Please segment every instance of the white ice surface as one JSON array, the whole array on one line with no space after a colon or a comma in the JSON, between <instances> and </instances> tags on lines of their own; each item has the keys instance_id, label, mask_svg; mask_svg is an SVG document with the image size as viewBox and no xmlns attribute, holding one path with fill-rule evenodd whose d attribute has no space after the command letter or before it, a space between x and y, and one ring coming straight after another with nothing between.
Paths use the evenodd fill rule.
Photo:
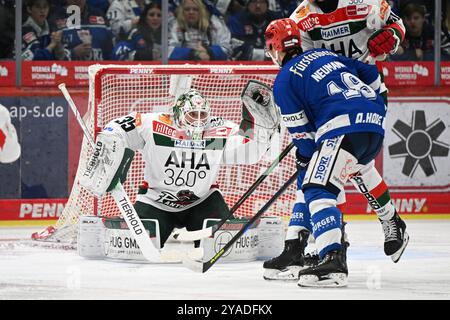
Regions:
<instances>
[{"instance_id":1,"label":"white ice surface","mask_svg":"<svg viewBox=\"0 0 450 320\"><path fill-rule=\"evenodd\" d=\"M401 260L396 264L384 255L382 247L383 241L381 227L377 221L352 221L347 224L347 231L351 245L348 250L349 284L347 288L324 289L307 289L298 287L296 282L269 282L262 279L262 261L243 263L218 263L204 274L195 273L179 264L157 265L96 260L87 260L78 256L76 252L28 246L14 239L27 238L37 228L0 228L0 299L159 299L170 300L193 299L283 300L320 299L450 299L450 220L407 220L407 230L410 235L410 242Z\"/></svg>"}]
</instances>

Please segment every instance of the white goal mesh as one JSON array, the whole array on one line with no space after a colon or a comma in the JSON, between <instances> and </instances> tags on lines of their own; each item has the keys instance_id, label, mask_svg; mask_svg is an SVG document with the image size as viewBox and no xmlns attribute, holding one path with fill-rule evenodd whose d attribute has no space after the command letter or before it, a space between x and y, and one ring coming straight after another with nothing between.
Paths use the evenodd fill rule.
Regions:
<instances>
[{"instance_id":1,"label":"white goal mesh","mask_svg":"<svg viewBox=\"0 0 450 320\"><path fill-rule=\"evenodd\" d=\"M89 109L84 118L93 135L111 120L125 115L133 111L143 112L153 112L170 111L175 98L169 90L175 75L184 75L192 78L191 87L200 91L210 102L212 116L219 116L239 124L241 117L241 92L249 79L253 79L271 85L277 73L277 68L266 66L109 66L96 66L89 67L90 86ZM80 170L90 155L90 147L85 138L80 153L79 169L67 204L63 213L55 226L61 236L69 240L76 235L76 224L80 215L90 215L115 216L120 214L111 196L106 195L98 201L79 185L78 180ZM271 151L256 165L223 166L220 171L217 182L230 208L253 183L290 141L287 131L283 128L277 141L273 141ZM234 216L240 217L251 217L279 188L296 169L292 153L282 161L277 168L240 208ZM137 194L138 186L143 182L143 161L138 151L129 172L124 187L133 202ZM292 205L295 199L295 188L293 184L269 210L265 215L286 217L290 215Z\"/></svg>"}]
</instances>

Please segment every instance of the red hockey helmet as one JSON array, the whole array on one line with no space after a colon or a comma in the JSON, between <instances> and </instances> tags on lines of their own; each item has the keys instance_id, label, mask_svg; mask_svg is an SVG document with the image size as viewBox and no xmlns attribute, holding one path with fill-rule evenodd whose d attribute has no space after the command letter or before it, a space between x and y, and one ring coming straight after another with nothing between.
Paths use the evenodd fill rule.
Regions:
<instances>
[{"instance_id":1,"label":"red hockey helmet","mask_svg":"<svg viewBox=\"0 0 450 320\"><path fill-rule=\"evenodd\" d=\"M301 42L300 31L297 25L293 20L288 18L278 19L271 22L266 29L265 34L265 41L267 50L274 50L284 52L290 51L292 49L300 46Z\"/></svg>"}]
</instances>

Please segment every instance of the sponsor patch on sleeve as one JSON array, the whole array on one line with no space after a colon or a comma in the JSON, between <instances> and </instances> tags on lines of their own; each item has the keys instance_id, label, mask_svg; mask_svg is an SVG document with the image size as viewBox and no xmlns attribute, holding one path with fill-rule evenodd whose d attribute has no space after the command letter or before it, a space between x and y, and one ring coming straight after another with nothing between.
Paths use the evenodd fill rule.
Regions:
<instances>
[{"instance_id":1,"label":"sponsor patch on sleeve","mask_svg":"<svg viewBox=\"0 0 450 320\"><path fill-rule=\"evenodd\" d=\"M30 32L26 33L23 37L23 40L27 43L29 43L36 40L37 38L34 32Z\"/></svg>"}]
</instances>

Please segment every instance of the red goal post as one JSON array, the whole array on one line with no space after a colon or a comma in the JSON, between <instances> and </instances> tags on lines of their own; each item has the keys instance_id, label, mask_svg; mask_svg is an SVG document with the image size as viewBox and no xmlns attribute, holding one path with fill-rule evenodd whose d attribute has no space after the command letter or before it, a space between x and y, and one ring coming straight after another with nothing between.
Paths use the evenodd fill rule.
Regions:
<instances>
[{"instance_id":1,"label":"red goal post","mask_svg":"<svg viewBox=\"0 0 450 320\"><path fill-rule=\"evenodd\" d=\"M271 66L205 65L161 66L147 65L94 65L89 67L89 107L84 119L93 137L110 121L134 111L143 113L150 112L170 112L175 99L171 85L178 77L189 77L190 87L198 90L209 100L212 115L221 117L239 124L241 117L241 93L248 80L258 80L271 86L278 71L276 67ZM67 204L55 227L61 241L72 240L76 234L76 226L80 215L118 216L119 212L111 196L107 195L98 200L79 185L79 175L91 152L88 142L83 139L77 173ZM269 165L290 141L287 131L283 126L280 134L273 139L271 149L257 165L244 165L222 166L216 182L219 186L230 208ZM293 151L238 210L234 216L241 217L251 217L278 189L289 177L295 167ZM135 200L139 185L143 182L143 163L141 155L137 152L124 184L125 189L131 200ZM289 189L271 208L265 215L289 218L296 195L293 184Z\"/></svg>"}]
</instances>

